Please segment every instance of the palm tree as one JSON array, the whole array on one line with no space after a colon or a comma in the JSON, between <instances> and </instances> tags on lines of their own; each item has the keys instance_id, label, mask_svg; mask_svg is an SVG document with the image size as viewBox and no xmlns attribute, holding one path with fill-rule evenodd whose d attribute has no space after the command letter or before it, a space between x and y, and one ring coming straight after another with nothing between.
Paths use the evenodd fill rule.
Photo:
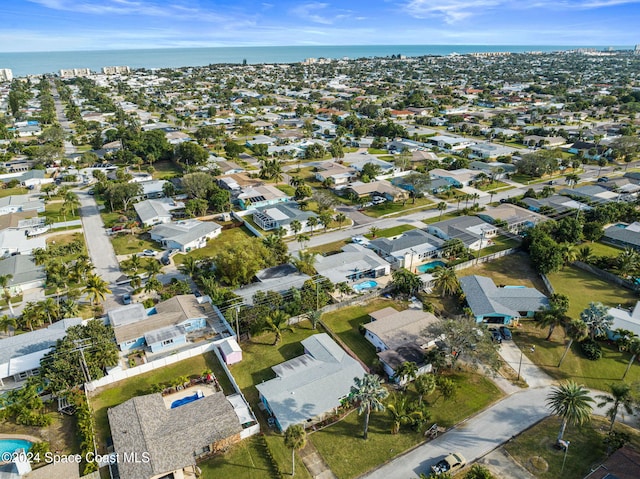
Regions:
<instances>
[{"instance_id":1,"label":"palm tree","mask_svg":"<svg viewBox=\"0 0 640 479\"><path fill-rule=\"evenodd\" d=\"M546 340L550 340L551 337L556 326L561 326L571 319L565 315L569 306L569 298L565 295L558 293L553 293L549 301L551 308L541 311L538 317L538 326L542 328L549 327L549 331Z\"/></svg>"},{"instance_id":2,"label":"palm tree","mask_svg":"<svg viewBox=\"0 0 640 479\"><path fill-rule=\"evenodd\" d=\"M587 325L589 332L589 336L593 341L597 337L603 336L611 326L614 319L608 312L608 308L599 302L592 302L585 310L580 313L581 320Z\"/></svg>"},{"instance_id":3,"label":"palm tree","mask_svg":"<svg viewBox=\"0 0 640 479\"><path fill-rule=\"evenodd\" d=\"M313 251L299 250L298 253L298 258L293 258L292 262L297 269L303 273L310 275L317 274L314 265L318 253Z\"/></svg>"},{"instance_id":4,"label":"palm tree","mask_svg":"<svg viewBox=\"0 0 640 479\"><path fill-rule=\"evenodd\" d=\"M97 304L105 300L106 294L111 294L111 291L108 287L108 283L100 277L92 273L87 277L85 286L82 291L90 297L91 304Z\"/></svg>"},{"instance_id":5,"label":"palm tree","mask_svg":"<svg viewBox=\"0 0 640 479\"><path fill-rule=\"evenodd\" d=\"M133 254L129 259L128 261L128 265L131 270L135 273L139 270L142 264L141 263L141 258L138 254Z\"/></svg>"},{"instance_id":6,"label":"palm tree","mask_svg":"<svg viewBox=\"0 0 640 479\"><path fill-rule=\"evenodd\" d=\"M68 299L64 299L60 304L60 313L62 318L68 318L77 317L79 314L79 308L76 302L72 300Z\"/></svg>"},{"instance_id":7,"label":"palm tree","mask_svg":"<svg viewBox=\"0 0 640 479\"><path fill-rule=\"evenodd\" d=\"M566 242L559 245L559 249L561 256L563 260L563 268L577 259L577 253L575 245Z\"/></svg>"},{"instance_id":8,"label":"palm tree","mask_svg":"<svg viewBox=\"0 0 640 479\"><path fill-rule=\"evenodd\" d=\"M186 256L182 264L178 268L181 273L189 276L193 278L198 274L199 268L198 261L192 256Z\"/></svg>"},{"instance_id":9,"label":"palm tree","mask_svg":"<svg viewBox=\"0 0 640 479\"><path fill-rule=\"evenodd\" d=\"M405 383L410 382L417 377L418 371L418 367L416 363L411 361L405 361L399 365L396 369L392 379L399 383Z\"/></svg>"},{"instance_id":10,"label":"palm tree","mask_svg":"<svg viewBox=\"0 0 640 479\"><path fill-rule=\"evenodd\" d=\"M160 272L161 268L160 264L158 261L154 260L149 260L144 266L144 270L147 272L150 277L152 277L156 275Z\"/></svg>"},{"instance_id":11,"label":"palm tree","mask_svg":"<svg viewBox=\"0 0 640 479\"><path fill-rule=\"evenodd\" d=\"M306 221L308 227L309 227L311 235L313 235L313 230L318 224L318 218L315 216L310 216Z\"/></svg>"},{"instance_id":12,"label":"palm tree","mask_svg":"<svg viewBox=\"0 0 640 479\"><path fill-rule=\"evenodd\" d=\"M11 317L7 315L0 316L0 329L5 333L13 333L17 326L17 322L15 317Z\"/></svg>"},{"instance_id":13,"label":"palm tree","mask_svg":"<svg viewBox=\"0 0 640 479\"><path fill-rule=\"evenodd\" d=\"M69 191L65 193L64 198L63 208L71 212L72 216L75 216L75 212L80 206L80 202L77 195L73 192Z\"/></svg>"},{"instance_id":14,"label":"palm tree","mask_svg":"<svg viewBox=\"0 0 640 479\"><path fill-rule=\"evenodd\" d=\"M632 355L630 360L623 375L622 379L624 379L629 371L636 358L640 353L640 337L634 337L628 342L627 347L627 351Z\"/></svg>"},{"instance_id":15,"label":"palm tree","mask_svg":"<svg viewBox=\"0 0 640 479\"><path fill-rule=\"evenodd\" d=\"M285 446L292 449L292 476L296 475L295 474L295 451L301 449L305 447L307 438L305 429L303 425L299 424L295 424L288 427L285 431L284 438Z\"/></svg>"},{"instance_id":16,"label":"palm tree","mask_svg":"<svg viewBox=\"0 0 640 479\"><path fill-rule=\"evenodd\" d=\"M410 403L406 395L394 395L390 398L392 399L387 403L386 407L392 418L392 423L391 434L397 434L403 424L413 424L415 420L415 410Z\"/></svg>"},{"instance_id":17,"label":"palm tree","mask_svg":"<svg viewBox=\"0 0 640 479\"><path fill-rule=\"evenodd\" d=\"M419 276L403 268L392 272L392 284L397 291L408 295L413 295L425 285Z\"/></svg>"},{"instance_id":18,"label":"palm tree","mask_svg":"<svg viewBox=\"0 0 640 479\"><path fill-rule=\"evenodd\" d=\"M15 316L12 304L11 303L12 294L8 287L9 283L13 279L13 275L9 274L4 275L0 275L0 286L3 290L3 296L9 308L11 316Z\"/></svg>"},{"instance_id":19,"label":"palm tree","mask_svg":"<svg viewBox=\"0 0 640 479\"><path fill-rule=\"evenodd\" d=\"M589 246L584 246L579 249L576 259L584 263L589 263L592 261L593 257L593 249Z\"/></svg>"},{"instance_id":20,"label":"palm tree","mask_svg":"<svg viewBox=\"0 0 640 479\"><path fill-rule=\"evenodd\" d=\"M380 232L380 228L375 226L371 226L369 230L369 234L374 238L376 238L378 233Z\"/></svg>"},{"instance_id":21,"label":"palm tree","mask_svg":"<svg viewBox=\"0 0 640 479\"><path fill-rule=\"evenodd\" d=\"M333 220L333 218L329 211L324 211L318 216L319 223L323 225L325 232L326 232L328 228L331 224Z\"/></svg>"},{"instance_id":22,"label":"palm tree","mask_svg":"<svg viewBox=\"0 0 640 479\"><path fill-rule=\"evenodd\" d=\"M302 229L302 225L300 221L298 220L294 220L290 222L290 228L294 234L295 235L297 235Z\"/></svg>"},{"instance_id":23,"label":"palm tree","mask_svg":"<svg viewBox=\"0 0 640 479\"><path fill-rule=\"evenodd\" d=\"M557 440L561 441L568 423L577 425L581 425L589 420L592 409L591 403L595 401L589 395L588 390L572 381L568 381L560 386L555 386L547 397L547 405L551 410L553 414L561 417L562 421Z\"/></svg>"},{"instance_id":24,"label":"palm tree","mask_svg":"<svg viewBox=\"0 0 640 479\"><path fill-rule=\"evenodd\" d=\"M35 302L31 301L28 301L23 308L21 316L18 319L19 326L22 328L25 327L32 331L36 328L42 325L42 318L41 313L38 308Z\"/></svg>"},{"instance_id":25,"label":"palm tree","mask_svg":"<svg viewBox=\"0 0 640 479\"><path fill-rule=\"evenodd\" d=\"M427 396L435 391L436 387L436 382L434 374L422 374L416 378L413 384L417 394L419 403L421 404L425 396Z\"/></svg>"},{"instance_id":26,"label":"palm tree","mask_svg":"<svg viewBox=\"0 0 640 479\"><path fill-rule=\"evenodd\" d=\"M578 320L572 320L563 324L565 331L565 335L569 337L569 341L563 354L558 364L558 368L560 367L572 345L574 341L582 341L587 337L588 333L588 328L586 324L582 321Z\"/></svg>"},{"instance_id":27,"label":"palm tree","mask_svg":"<svg viewBox=\"0 0 640 479\"><path fill-rule=\"evenodd\" d=\"M388 395L388 390L383 386L380 376L373 374L365 373L362 379L358 377L354 378L354 384L351 388L351 399L353 403L357 405L358 415L365 414L363 438L366 440L368 436L368 428L371 411L381 412L385 410L385 406L382 402Z\"/></svg>"},{"instance_id":28,"label":"palm tree","mask_svg":"<svg viewBox=\"0 0 640 479\"><path fill-rule=\"evenodd\" d=\"M305 234L299 234L296 239L301 246L302 249L305 249L306 245L310 240L310 236Z\"/></svg>"},{"instance_id":29,"label":"palm tree","mask_svg":"<svg viewBox=\"0 0 640 479\"><path fill-rule=\"evenodd\" d=\"M288 324L289 317L283 310L276 310L264 318L264 322L260 326L260 331L271 332L275 334L273 345L277 345L282 340L282 332L285 331L293 332L293 329Z\"/></svg>"},{"instance_id":30,"label":"palm tree","mask_svg":"<svg viewBox=\"0 0 640 479\"><path fill-rule=\"evenodd\" d=\"M611 405L606 412L606 416L610 419L610 425L609 432L613 431L618 412L621 406L626 414L633 414L634 399L631 386L625 383L614 383L609 385L611 395L597 395L596 398L601 401L596 405L599 407L603 407L607 405Z\"/></svg>"},{"instance_id":31,"label":"palm tree","mask_svg":"<svg viewBox=\"0 0 640 479\"><path fill-rule=\"evenodd\" d=\"M49 324L52 324L54 320L58 320L60 316L61 312L58 303L50 297L36 303L37 307L41 312L42 316L47 318Z\"/></svg>"},{"instance_id":32,"label":"palm tree","mask_svg":"<svg viewBox=\"0 0 640 479\"><path fill-rule=\"evenodd\" d=\"M437 208L440 212L439 219L441 219L444 212L447 208L447 206L446 202L440 202L437 204Z\"/></svg>"},{"instance_id":33,"label":"palm tree","mask_svg":"<svg viewBox=\"0 0 640 479\"><path fill-rule=\"evenodd\" d=\"M340 212L335 216L335 220L338 224L339 225L339 229L341 229L342 225L346 220L347 218L345 214Z\"/></svg>"},{"instance_id":34,"label":"palm tree","mask_svg":"<svg viewBox=\"0 0 640 479\"><path fill-rule=\"evenodd\" d=\"M433 282L435 289L440 291L443 298L448 295L452 295L459 291L460 285L456 272L453 268L440 267L436 267L433 273Z\"/></svg>"},{"instance_id":35,"label":"palm tree","mask_svg":"<svg viewBox=\"0 0 640 479\"><path fill-rule=\"evenodd\" d=\"M155 275L151 275L146 281L144 290L146 293L150 293L154 291L157 292L161 290L163 285L162 284L156 277Z\"/></svg>"}]
</instances>

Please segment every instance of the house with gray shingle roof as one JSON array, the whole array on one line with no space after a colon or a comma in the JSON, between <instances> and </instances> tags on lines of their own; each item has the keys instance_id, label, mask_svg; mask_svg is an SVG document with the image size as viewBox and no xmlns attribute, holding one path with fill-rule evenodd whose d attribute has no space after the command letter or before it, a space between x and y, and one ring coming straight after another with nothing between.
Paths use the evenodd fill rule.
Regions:
<instances>
[{"instance_id":1,"label":"house with gray shingle roof","mask_svg":"<svg viewBox=\"0 0 640 479\"><path fill-rule=\"evenodd\" d=\"M13 195L0 198L0 215L18 212L33 211L40 213L45 211L45 205L43 199L30 195Z\"/></svg>"},{"instance_id":2,"label":"house with gray shingle roof","mask_svg":"<svg viewBox=\"0 0 640 479\"><path fill-rule=\"evenodd\" d=\"M324 332L311 336L300 342L304 348L304 354L271 368L277 377L256 385L260 395L260 399L269 413L274 417L276 424L281 431L294 424L310 425L320 421L328 414L336 410L350 393L355 377L363 377L366 372L362 365L348 354Z\"/></svg>"},{"instance_id":3,"label":"house with gray shingle roof","mask_svg":"<svg viewBox=\"0 0 640 479\"><path fill-rule=\"evenodd\" d=\"M548 307L549 303L547 297L536 289L522 286L496 286L492 279L487 277L473 275L459 278L461 288L477 322L482 322L496 324L508 324L515 319L523 317L533 317L534 313Z\"/></svg>"},{"instance_id":4,"label":"house with gray shingle roof","mask_svg":"<svg viewBox=\"0 0 640 479\"><path fill-rule=\"evenodd\" d=\"M283 228L285 232L285 237L294 233L290 225L295 220L299 221L302 226L301 233L312 231L307 224L307 220L312 216L317 217L316 213L309 211L302 211L296 202L288 202L256 208L253 212L252 219L262 229L266 231Z\"/></svg>"},{"instance_id":5,"label":"house with gray shingle roof","mask_svg":"<svg viewBox=\"0 0 640 479\"><path fill-rule=\"evenodd\" d=\"M178 249L183 252L188 252L192 250L201 248L206 246L208 240L212 239L220 235L222 228L219 224L210 221L204 222L193 219L163 224L154 227L150 232L151 239L160 243L166 249Z\"/></svg>"},{"instance_id":6,"label":"house with gray shingle roof","mask_svg":"<svg viewBox=\"0 0 640 479\"><path fill-rule=\"evenodd\" d=\"M475 216L461 216L447 220L441 221L428 225L426 229L427 232L444 240L459 239L464 243L467 248L477 251L492 244L491 238L497 235L499 229L494 225L490 224Z\"/></svg>"},{"instance_id":7,"label":"house with gray shingle roof","mask_svg":"<svg viewBox=\"0 0 640 479\"><path fill-rule=\"evenodd\" d=\"M401 267L408 266L412 259L418 264L423 260L437 256L439 250L445 242L444 240L419 229L406 231L399 236L392 238L377 238L369 242L369 247L381 256L391 263L396 263Z\"/></svg>"},{"instance_id":8,"label":"house with gray shingle roof","mask_svg":"<svg viewBox=\"0 0 640 479\"><path fill-rule=\"evenodd\" d=\"M82 324L81 318L67 318L54 323L48 327L18 335L8 337L0 340L0 386L20 386L20 383L29 377L37 374L40 367L40 361L55 345L57 340L62 339L70 327ZM6 384L7 379L13 380L15 384L10 381Z\"/></svg>"},{"instance_id":9,"label":"house with gray shingle roof","mask_svg":"<svg viewBox=\"0 0 640 479\"><path fill-rule=\"evenodd\" d=\"M136 397L107 410L114 450L120 458L116 464L120 479L143 479L196 476L196 461L225 449L241 440L243 428L242 421L230 400L226 398L222 392L217 392L172 409L168 409L160 393ZM133 459L124 460L125 456Z\"/></svg>"},{"instance_id":10,"label":"house with gray shingle roof","mask_svg":"<svg viewBox=\"0 0 640 479\"><path fill-rule=\"evenodd\" d=\"M604 236L603 240L616 245L624 247L629 247L640 251L640 222L635 222L627 225L621 223L608 227L604 232Z\"/></svg>"},{"instance_id":11,"label":"house with gray shingle roof","mask_svg":"<svg viewBox=\"0 0 640 479\"><path fill-rule=\"evenodd\" d=\"M43 266L36 265L32 255L14 255L0 261L0 276L4 276L11 275L7 285L10 291L14 294L19 291L35 288L43 285L46 278L46 274Z\"/></svg>"},{"instance_id":12,"label":"house with gray shingle roof","mask_svg":"<svg viewBox=\"0 0 640 479\"><path fill-rule=\"evenodd\" d=\"M146 226L151 226L163 223L169 223L172 219L172 212L184 208L184 203L175 201L170 198L161 198L159 199L149 199L133 204L134 208L142 224Z\"/></svg>"},{"instance_id":13,"label":"house with gray shingle roof","mask_svg":"<svg viewBox=\"0 0 640 479\"><path fill-rule=\"evenodd\" d=\"M388 275L390 274L390 264L370 250L361 245L355 244L348 244L343 247L341 252L333 255L317 257L314 266L318 274L327 277L332 283L353 282L363 278L376 278Z\"/></svg>"}]
</instances>

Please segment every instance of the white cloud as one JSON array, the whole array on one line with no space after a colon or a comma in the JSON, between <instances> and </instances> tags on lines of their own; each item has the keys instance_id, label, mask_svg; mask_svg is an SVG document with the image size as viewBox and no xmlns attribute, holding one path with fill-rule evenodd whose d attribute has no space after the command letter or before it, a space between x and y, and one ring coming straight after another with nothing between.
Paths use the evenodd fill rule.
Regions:
<instances>
[{"instance_id":1,"label":"white cloud","mask_svg":"<svg viewBox=\"0 0 640 479\"><path fill-rule=\"evenodd\" d=\"M332 6L329 10L330 5L328 3L312 2L297 6L291 10L293 14L304 20L325 25L333 24L335 21L344 19L350 17L352 12L351 11L338 9L337 12ZM332 15L327 13L331 11Z\"/></svg>"},{"instance_id":2,"label":"white cloud","mask_svg":"<svg viewBox=\"0 0 640 479\"><path fill-rule=\"evenodd\" d=\"M448 23L454 23L473 15L473 14L498 5L502 3L501 0L410 0L405 6L406 11L412 16L416 18L442 17Z\"/></svg>"}]
</instances>

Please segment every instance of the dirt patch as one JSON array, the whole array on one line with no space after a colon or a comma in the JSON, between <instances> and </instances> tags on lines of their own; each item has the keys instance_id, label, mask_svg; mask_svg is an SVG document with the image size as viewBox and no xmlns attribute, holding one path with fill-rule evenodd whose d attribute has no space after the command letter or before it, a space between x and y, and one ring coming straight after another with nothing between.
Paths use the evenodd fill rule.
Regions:
<instances>
[{"instance_id":1,"label":"dirt patch","mask_svg":"<svg viewBox=\"0 0 640 479\"><path fill-rule=\"evenodd\" d=\"M515 285L533 287L540 291L544 291L544 285L540 277L531 264L528 254L520 252L515 254L505 256L490 262L480 264L457 272L458 277L473 275L489 276L493 279L496 285Z\"/></svg>"},{"instance_id":2,"label":"dirt patch","mask_svg":"<svg viewBox=\"0 0 640 479\"><path fill-rule=\"evenodd\" d=\"M531 471L535 473L542 473L547 472L549 466L548 465L547 461L543 458L539 456L534 456L530 458L528 466L529 466Z\"/></svg>"},{"instance_id":3,"label":"dirt patch","mask_svg":"<svg viewBox=\"0 0 640 479\"><path fill-rule=\"evenodd\" d=\"M48 414L53 420L51 425L46 427L36 427L19 425L9 420L0 422L0 432L5 434L28 435L49 443L51 451L57 451L62 454L72 454L79 453L79 446L76 436L76 422L74 417L66 416L56 412L49 412Z\"/></svg>"}]
</instances>

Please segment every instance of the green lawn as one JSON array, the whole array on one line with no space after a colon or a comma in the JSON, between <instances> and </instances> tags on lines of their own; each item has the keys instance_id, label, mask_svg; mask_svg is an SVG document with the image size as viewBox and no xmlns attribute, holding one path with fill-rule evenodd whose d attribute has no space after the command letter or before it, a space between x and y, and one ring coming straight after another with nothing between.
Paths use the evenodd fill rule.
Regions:
<instances>
[{"instance_id":1,"label":"green lawn","mask_svg":"<svg viewBox=\"0 0 640 479\"><path fill-rule=\"evenodd\" d=\"M384 149L368 148L368 153L374 155L384 155L388 154L388 151Z\"/></svg>"},{"instance_id":2,"label":"green lawn","mask_svg":"<svg viewBox=\"0 0 640 479\"><path fill-rule=\"evenodd\" d=\"M354 411L340 422L310 435L311 440L337 477L341 479L348 479L357 477L424 441L424 435L404 426L399 434L392 435L390 431L392 425L391 416L385 412L371 414L368 441L362 440L363 418ZM436 393L426 398L431 407L431 421L446 427L450 427L467 417L483 409L502 396L500 390L488 379L479 375L461 372L452 376L458 386L456 395L451 401L445 401ZM413 394L411 389L408 394Z\"/></svg>"},{"instance_id":3,"label":"green lawn","mask_svg":"<svg viewBox=\"0 0 640 479\"><path fill-rule=\"evenodd\" d=\"M567 266L561 271L547 275L556 292L566 294L570 299L569 315L577 318L580 312L584 310L591 302L601 302L606 305L611 306L616 306L620 304L629 306L634 305L637 301L637 295L627 289L617 286L587 272L571 266Z\"/></svg>"},{"instance_id":4,"label":"green lawn","mask_svg":"<svg viewBox=\"0 0 640 479\"><path fill-rule=\"evenodd\" d=\"M167 160L158 161L153 164L155 170L153 174L153 178L158 180L165 179L169 179L174 177L181 176L183 172L180 168L171 161Z\"/></svg>"},{"instance_id":5,"label":"green lawn","mask_svg":"<svg viewBox=\"0 0 640 479\"><path fill-rule=\"evenodd\" d=\"M476 188L482 191L487 191L495 189L498 189L509 186L508 184L500 181L494 181L492 182L491 182L476 186Z\"/></svg>"},{"instance_id":6,"label":"green lawn","mask_svg":"<svg viewBox=\"0 0 640 479\"><path fill-rule=\"evenodd\" d=\"M105 228L111 228L116 224L121 222L120 219L124 215L119 212L111 212L104 210L100 210L100 214L102 218Z\"/></svg>"},{"instance_id":7,"label":"green lawn","mask_svg":"<svg viewBox=\"0 0 640 479\"><path fill-rule=\"evenodd\" d=\"M377 218L384 215L397 214L407 210L423 207L423 209L435 204L426 198L417 198L413 204L413 200L407 201L403 206L403 202L393 202L387 201L378 205L375 205L365 209L363 213L369 216Z\"/></svg>"},{"instance_id":8,"label":"green lawn","mask_svg":"<svg viewBox=\"0 0 640 479\"><path fill-rule=\"evenodd\" d=\"M0 198L3 198L8 196L17 195L23 195L28 193L30 191L26 188L22 187L17 187L13 188L6 188L0 189Z\"/></svg>"},{"instance_id":9,"label":"green lawn","mask_svg":"<svg viewBox=\"0 0 640 479\"><path fill-rule=\"evenodd\" d=\"M111 241L116 255L123 255L141 252L145 249L150 249L160 251L160 244L151 240L148 234L144 234L140 235L136 234L132 234L128 233L118 233L111 236Z\"/></svg>"},{"instance_id":10,"label":"green lawn","mask_svg":"<svg viewBox=\"0 0 640 479\"><path fill-rule=\"evenodd\" d=\"M380 298L372 301L364 305L359 305L343 308L324 314L322 318L323 323L330 329L368 366L372 366L377 358L375 348L360 332L358 328L361 324L370 322L369 313L390 306L400 311L408 308L406 303L382 299Z\"/></svg>"},{"instance_id":11,"label":"green lawn","mask_svg":"<svg viewBox=\"0 0 640 479\"><path fill-rule=\"evenodd\" d=\"M309 250L320 254L337 253L341 251L342 247L351 242L348 240L340 240L335 242L329 243L309 248Z\"/></svg>"},{"instance_id":12,"label":"green lawn","mask_svg":"<svg viewBox=\"0 0 640 479\"><path fill-rule=\"evenodd\" d=\"M608 421L600 418L594 418L591 423L581 426L568 426L565 436L571 443L566 455L566 461L563 471L562 467L565 456L564 451L558 450L553 447L558 433L560 422L557 417L551 417L542 421L507 443L504 447L515 460L525 467L539 479L582 479L596 466L606 459L606 447L603 443L605 432L608 428ZM616 429L631 435L631 443L637 448L640 444L640 435L637 430L621 425L617 425ZM547 470L536 469L533 465L532 458L541 457L548 466Z\"/></svg>"},{"instance_id":13,"label":"green lawn","mask_svg":"<svg viewBox=\"0 0 640 479\"><path fill-rule=\"evenodd\" d=\"M517 253L516 254L508 255L490 262L476 265L462 270L458 272L458 277L473 275L479 275L491 277L496 284L513 285L532 287L542 291L544 286L540 277L532 266L527 253Z\"/></svg>"},{"instance_id":14,"label":"green lawn","mask_svg":"<svg viewBox=\"0 0 640 479\"><path fill-rule=\"evenodd\" d=\"M199 259L215 256L218 252L223 251L226 246L237 242L243 239L255 237L246 227L237 227L222 231L218 237L210 240L204 248L197 249L185 254L178 254L173 257L175 264L179 265L183 263L184 259L187 255Z\"/></svg>"},{"instance_id":15,"label":"green lawn","mask_svg":"<svg viewBox=\"0 0 640 479\"><path fill-rule=\"evenodd\" d=\"M561 328L555 328L551 341L545 340L549 328L538 328L533 320L521 321L521 326L513 330L514 334L514 339L528 358L542 368L551 376L559 380L572 379L591 388L602 390L608 390L609 384L621 380L631 356L625 352L620 352L616 346L611 345L606 342L601 342L603 357L597 361L588 360L582 355L579 344L574 343L571 350L567 355L561 367L557 367L560 359L566 348L564 335ZM629 384L640 380L640 365L634 363L625 379ZM531 345L535 345L535 352L531 351Z\"/></svg>"},{"instance_id":16,"label":"green lawn","mask_svg":"<svg viewBox=\"0 0 640 479\"><path fill-rule=\"evenodd\" d=\"M51 219L54 222L70 221L79 219L80 218L78 209L75 210L75 214L68 213L64 217L60 212L64 203L62 202L58 202L56 203L47 203L45 207L45 211L42 213L40 213L40 216Z\"/></svg>"},{"instance_id":17,"label":"green lawn","mask_svg":"<svg viewBox=\"0 0 640 479\"><path fill-rule=\"evenodd\" d=\"M151 393L152 386L169 382L180 376L199 376L207 369L211 369L218 379L221 386L226 394L233 394L233 389L220 364L214 353L193 357L135 377L115 383L100 390L97 394L90 398L90 403L94 413L96 424L97 445L104 450L106 441L110 434L107 415L107 409L120 404L131 398Z\"/></svg>"},{"instance_id":18,"label":"green lawn","mask_svg":"<svg viewBox=\"0 0 640 479\"><path fill-rule=\"evenodd\" d=\"M290 196L294 196L296 188L290 185L284 184L279 184L274 186L278 189L286 194Z\"/></svg>"},{"instance_id":19,"label":"green lawn","mask_svg":"<svg viewBox=\"0 0 640 479\"><path fill-rule=\"evenodd\" d=\"M426 218L420 221L428 225L441 221L443 221L459 217L460 215L459 211L455 211L453 212L444 214L440 217L441 216L430 217L432 218Z\"/></svg>"},{"instance_id":20,"label":"green lawn","mask_svg":"<svg viewBox=\"0 0 640 479\"><path fill-rule=\"evenodd\" d=\"M490 254L519 246L520 242L517 240L509 238L497 237L492 239L493 245L482 249L480 253L481 256L485 256Z\"/></svg>"},{"instance_id":21,"label":"green lawn","mask_svg":"<svg viewBox=\"0 0 640 479\"><path fill-rule=\"evenodd\" d=\"M586 246L590 248L595 256L601 256L616 257L624 250L618 247L607 244L600 242L595 242L593 243L586 243L582 244L579 248Z\"/></svg>"},{"instance_id":22,"label":"green lawn","mask_svg":"<svg viewBox=\"0 0 640 479\"><path fill-rule=\"evenodd\" d=\"M406 231L412 230L413 229L417 229L412 225L400 225L384 229L377 232L376 237L379 238L383 237L384 238L388 238L399 235ZM373 235L370 233L363 235L369 239L373 239Z\"/></svg>"}]
</instances>

